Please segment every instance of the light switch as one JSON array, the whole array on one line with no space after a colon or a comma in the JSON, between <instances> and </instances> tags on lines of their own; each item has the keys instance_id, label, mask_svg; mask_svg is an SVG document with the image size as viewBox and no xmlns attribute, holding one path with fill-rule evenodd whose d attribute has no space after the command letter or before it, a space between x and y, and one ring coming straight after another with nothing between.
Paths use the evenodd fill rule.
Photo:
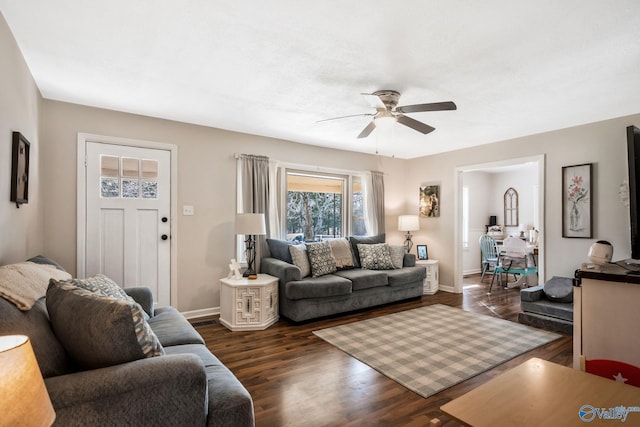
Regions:
<instances>
[{"instance_id":1,"label":"light switch","mask_svg":"<svg viewBox=\"0 0 640 427\"><path fill-rule=\"evenodd\" d=\"M194 207L190 205L184 205L183 208L183 215L186 216L190 216L194 215Z\"/></svg>"}]
</instances>

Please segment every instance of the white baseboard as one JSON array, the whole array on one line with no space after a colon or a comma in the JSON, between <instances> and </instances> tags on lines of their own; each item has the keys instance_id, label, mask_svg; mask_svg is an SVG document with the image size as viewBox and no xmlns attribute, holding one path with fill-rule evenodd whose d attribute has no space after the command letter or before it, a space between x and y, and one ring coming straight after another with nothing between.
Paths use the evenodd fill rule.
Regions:
<instances>
[{"instance_id":1,"label":"white baseboard","mask_svg":"<svg viewBox=\"0 0 640 427\"><path fill-rule=\"evenodd\" d=\"M456 293L453 286L448 285L444 285L440 284L439 287L439 291L442 291L452 293Z\"/></svg>"},{"instance_id":2,"label":"white baseboard","mask_svg":"<svg viewBox=\"0 0 640 427\"><path fill-rule=\"evenodd\" d=\"M211 307L213 308L202 309L183 312L182 313L185 317L187 319L191 319L210 316L215 315L219 315L220 313L220 307Z\"/></svg>"},{"instance_id":3,"label":"white baseboard","mask_svg":"<svg viewBox=\"0 0 640 427\"><path fill-rule=\"evenodd\" d=\"M463 275L479 274L482 273L482 269L477 269L478 268L474 269L466 270L463 271Z\"/></svg>"}]
</instances>

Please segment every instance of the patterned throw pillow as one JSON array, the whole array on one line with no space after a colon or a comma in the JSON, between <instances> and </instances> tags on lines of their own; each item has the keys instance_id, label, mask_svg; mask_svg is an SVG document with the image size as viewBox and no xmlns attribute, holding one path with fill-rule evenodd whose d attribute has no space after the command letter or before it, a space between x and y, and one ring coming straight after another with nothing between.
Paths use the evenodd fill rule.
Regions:
<instances>
[{"instance_id":1,"label":"patterned throw pillow","mask_svg":"<svg viewBox=\"0 0 640 427\"><path fill-rule=\"evenodd\" d=\"M319 243L311 243L307 244L307 250L311 269L312 277L317 277L332 273L337 271L336 262L331 250L331 247L328 242L321 242Z\"/></svg>"},{"instance_id":2,"label":"patterned throw pillow","mask_svg":"<svg viewBox=\"0 0 640 427\"><path fill-rule=\"evenodd\" d=\"M299 245L290 245L289 249L292 259L292 263L298 267L301 271L301 278L308 277L311 273L311 268L308 257L306 245L304 243Z\"/></svg>"},{"instance_id":3,"label":"patterned throw pillow","mask_svg":"<svg viewBox=\"0 0 640 427\"><path fill-rule=\"evenodd\" d=\"M92 369L110 366L148 357L163 355L164 350L157 337L145 320L140 305L80 288L69 282L52 279L47 290L46 303L53 331L69 355L83 368Z\"/></svg>"},{"instance_id":4,"label":"patterned throw pillow","mask_svg":"<svg viewBox=\"0 0 640 427\"><path fill-rule=\"evenodd\" d=\"M390 256L388 244L384 243L380 243L378 244L358 244L358 248L360 255L360 261L362 268L373 270L385 270L394 269L394 266Z\"/></svg>"},{"instance_id":5,"label":"patterned throw pillow","mask_svg":"<svg viewBox=\"0 0 640 427\"><path fill-rule=\"evenodd\" d=\"M84 279L78 279L76 278L64 281L67 283L74 285L78 287L103 296L109 297L128 302L132 304L137 304L137 302L131 297L115 282L103 274L96 274L95 276ZM140 308L146 320L149 319L148 314Z\"/></svg>"},{"instance_id":6,"label":"patterned throw pillow","mask_svg":"<svg viewBox=\"0 0 640 427\"><path fill-rule=\"evenodd\" d=\"M399 269L403 268L405 251L405 247L402 245L389 245L389 251L390 255L394 268Z\"/></svg>"},{"instance_id":7,"label":"patterned throw pillow","mask_svg":"<svg viewBox=\"0 0 640 427\"><path fill-rule=\"evenodd\" d=\"M331 247L332 253L334 257L336 262L336 266L338 269L354 267L353 256L351 249L351 246L348 240L343 238L338 238L336 239L331 239L327 240Z\"/></svg>"}]
</instances>

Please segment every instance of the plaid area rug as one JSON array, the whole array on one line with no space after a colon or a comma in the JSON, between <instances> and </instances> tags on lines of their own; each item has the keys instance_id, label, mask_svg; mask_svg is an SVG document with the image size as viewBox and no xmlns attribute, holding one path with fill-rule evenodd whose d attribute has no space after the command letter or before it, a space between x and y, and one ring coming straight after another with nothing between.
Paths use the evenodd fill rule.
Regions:
<instances>
[{"instance_id":1,"label":"plaid area rug","mask_svg":"<svg viewBox=\"0 0 640 427\"><path fill-rule=\"evenodd\" d=\"M428 397L496 366L521 354L561 337L560 335L497 318L468 312L441 304L437 304L316 331L314 334L376 370L422 396Z\"/></svg>"}]
</instances>

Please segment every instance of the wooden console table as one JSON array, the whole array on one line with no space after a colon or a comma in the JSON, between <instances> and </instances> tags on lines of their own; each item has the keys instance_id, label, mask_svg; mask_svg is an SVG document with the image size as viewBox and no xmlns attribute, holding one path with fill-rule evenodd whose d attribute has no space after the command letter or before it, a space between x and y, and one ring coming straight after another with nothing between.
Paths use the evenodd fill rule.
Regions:
<instances>
[{"instance_id":1,"label":"wooden console table","mask_svg":"<svg viewBox=\"0 0 640 427\"><path fill-rule=\"evenodd\" d=\"M596 425L607 423L619 424L620 420L601 420L594 409L628 407L640 409L640 388L620 383L537 358L533 358L481 385L470 392L442 406L441 411L468 426L517 426L521 427L534 426L584 426L589 419ZM625 425L640 425L640 412L628 412Z\"/></svg>"}]
</instances>

